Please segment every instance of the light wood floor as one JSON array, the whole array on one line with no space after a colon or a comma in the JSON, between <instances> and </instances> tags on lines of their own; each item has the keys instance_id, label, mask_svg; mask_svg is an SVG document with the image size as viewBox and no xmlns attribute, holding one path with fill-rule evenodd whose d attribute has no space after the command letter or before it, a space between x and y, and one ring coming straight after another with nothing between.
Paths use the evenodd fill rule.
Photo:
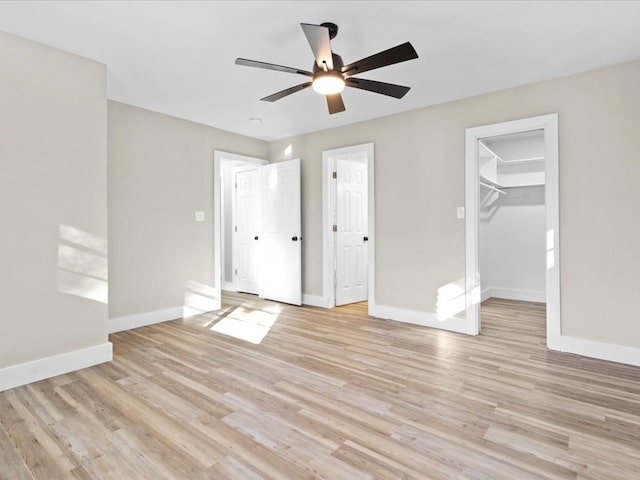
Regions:
<instances>
[{"instance_id":1,"label":"light wood floor","mask_svg":"<svg viewBox=\"0 0 640 480\"><path fill-rule=\"evenodd\" d=\"M483 336L473 337L368 318L363 304L331 310L285 306L238 295L228 295L223 314L170 322L112 335L115 357L113 362L0 393L0 478L5 479L217 479L440 479L516 480L537 479L640 479L640 369L546 351L544 344L544 310L541 305L489 300L483 306ZM210 329L257 323L265 329L275 321L260 345L219 334Z\"/></svg>"}]
</instances>

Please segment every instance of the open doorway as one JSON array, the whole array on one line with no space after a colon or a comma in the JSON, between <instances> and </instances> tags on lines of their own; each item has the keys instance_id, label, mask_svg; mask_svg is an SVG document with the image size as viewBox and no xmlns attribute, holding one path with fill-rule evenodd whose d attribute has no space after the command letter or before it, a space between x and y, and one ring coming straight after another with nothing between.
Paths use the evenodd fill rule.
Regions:
<instances>
[{"instance_id":1,"label":"open doorway","mask_svg":"<svg viewBox=\"0 0 640 480\"><path fill-rule=\"evenodd\" d=\"M224 152L214 151L214 276L221 290L256 294L263 298L297 305L301 305L301 254L300 163L299 159L270 164L265 160Z\"/></svg>"},{"instance_id":2,"label":"open doorway","mask_svg":"<svg viewBox=\"0 0 640 480\"><path fill-rule=\"evenodd\" d=\"M257 242L252 240L259 232L259 216L255 213L259 211L260 201L260 167L267 164L266 160L236 155L225 154L220 160L220 236L221 282L222 290L233 292L240 291L257 294L258 290L256 277L257 263L258 258L256 252Z\"/></svg>"},{"instance_id":3,"label":"open doorway","mask_svg":"<svg viewBox=\"0 0 640 480\"><path fill-rule=\"evenodd\" d=\"M467 322L476 334L481 332L481 302L491 298L500 300L486 305L498 310L498 317L510 308L513 312L526 306L515 302L530 302L545 310L546 321L543 330L548 348L554 348L560 336L559 247L559 215L557 114L543 116L466 129L466 260Z\"/></svg>"},{"instance_id":4,"label":"open doorway","mask_svg":"<svg viewBox=\"0 0 640 480\"><path fill-rule=\"evenodd\" d=\"M544 131L539 129L478 139L479 183L480 200L479 207L479 267L481 290L480 325L481 333L509 328L526 332L527 338L544 338L544 316L527 314L543 310L546 299L546 232Z\"/></svg>"},{"instance_id":5,"label":"open doorway","mask_svg":"<svg viewBox=\"0 0 640 480\"><path fill-rule=\"evenodd\" d=\"M330 307L368 301L372 305L374 292L374 218L373 143L323 151L323 264L323 306Z\"/></svg>"}]
</instances>

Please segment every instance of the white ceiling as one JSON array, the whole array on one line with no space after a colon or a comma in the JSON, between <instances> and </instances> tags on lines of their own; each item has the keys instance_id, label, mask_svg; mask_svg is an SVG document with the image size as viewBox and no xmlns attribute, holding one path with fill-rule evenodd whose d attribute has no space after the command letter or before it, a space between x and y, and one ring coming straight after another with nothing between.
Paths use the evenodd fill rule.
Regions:
<instances>
[{"instance_id":1,"label":"white ceiling","mask_svg":"<svg viewBox=\"0 0 640 480\"><path fill-rule=\"evenodd\" d=\"M0 29L102 62L108 65L108 98L262 139L270 140L338 126L640 58L640 2L504 2L301 1L129 2L22 2L0 1ZM260 102L259 98L305 81L302 76L234 65L236 56L305 69L312 68L313 57L299 24L327 21L338 23L340 30L331 47L348 63L409 40L421 58L363 74L365 78L407 85L413 88L401 101L351 88L342 93L347 111L329 116L324 98L308 88L274 103ZM250 116L263 119L260 125L249 121Z\"/></svg>"}]
</instances>

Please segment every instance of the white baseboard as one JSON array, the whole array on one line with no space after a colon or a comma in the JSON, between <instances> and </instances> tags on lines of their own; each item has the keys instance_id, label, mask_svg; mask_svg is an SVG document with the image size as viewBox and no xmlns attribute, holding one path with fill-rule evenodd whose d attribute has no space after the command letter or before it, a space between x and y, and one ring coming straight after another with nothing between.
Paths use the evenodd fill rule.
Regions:
<instances>
[{"instance_id":1,"label":"white baseboard","mask_svg":"<svg viewBox=\"0 0 640 480\"><path fill-rule=\"evenodd\" d=\"M560 336L548 344L550 349L567 353L577 354L582 356L631 365L640 366L640 348L601 342L565 336ZM436 315L432 313L378 305L369 305L369 315L383 319L387 319L434 328L474 335L465 328L466 319L454 317L440 322Z\"/></svg>"},{"instance_id":2,"label":"white baseboard","mask_svg":"<svg viewBox=\"0 0 640 480\"><path fill-rule=\"evenodd\" d=\"M442 321L438 319L436 314L432 313L386 306L369 304L369 315L382 319L386 319L434 328L448 330L460 333L471 334L475 332L469 332L466 327L467 321L463 318L452 317Z\"/></svg>"},{"instance_id":3,"label":"white baseboard","mask_svg":"<svg viewBox=\"0 0 640 480\"><path fill-rule=\"evenodd\" d=\"M530 302L545 303L546 299L546 291L538 291L490 287L482 292L482 301L488 298L498 298L502 299L526 301ZM488 295L485 299L485 291Z\"/></svg>"},{"instance_id":4,"label":"white baseboard","mask_svg":"<svg viewBox=\"0 0 640 480\"><path fill-rule=\"evenodd\" d=\"M327 308L325 300L323 296L312 295L306 294L302 294L302 304L304 305Z\"/></svg>"},{"instance_id":5,"label":"white baseboard","mask_svg":"<svg viewBox=\"0 0 640 480\"><path fill-rule=\"evenodd\" d=\"M492 289L490 288L486 288L482 290L481 295L481 303L488 299L492 297Z\"/></svg>"},{"instance_id":6,"label":"white baseboard","mask_svg":"<svg viewBox=\"0 0 640 480\"><path fill-rule=\"evenodd\" d=\"M234 283L230 282L222 281L222 285L221 290L224 291L234 292L238 291L235 289Z\"/></svg>"},{"instance_id":7,"label":"white baseboard","mask_svg":"<svg viewBox=\"0 0 640 480\"><path fill-rule=\"evenodd\" d=\"M113 356L111 342L105 343L82 349L55 355L48 357L19 364L0 369L0 391L6 390L74 371L102 363L111 361Z\"/></svg>"},{"instance_id":8,"label":"white baseboard","mask_svg":"<svg viewBox=\"0 0 640 480\"><path fill-rule=\"evenodd\" d=\"M113 333L149 325L166 321L182 318L184 314L184 306L136 314L108 319L108 333Z\"/></svg>"},{"instance_id":9,"label":"white baseboard","mask_svg":"<svg viewBox=\"0 0 640 480\"><path fill-rule=\"evenodd\" d=\"M548 345L552 349L567 353L571 353L593 358L631 365L640 366L640 348L601 342L573 337L561 336L553 345Z\"/></svg>"}]
</instances>

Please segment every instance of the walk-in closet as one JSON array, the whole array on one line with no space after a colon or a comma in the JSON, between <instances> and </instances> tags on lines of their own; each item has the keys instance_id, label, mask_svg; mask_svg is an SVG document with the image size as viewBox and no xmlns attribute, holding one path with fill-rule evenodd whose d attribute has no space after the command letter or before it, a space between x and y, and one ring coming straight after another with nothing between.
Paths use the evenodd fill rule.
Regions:
<instances>
[{"instance_id":1,"label":"walk-in closet","mask_svg":"<svg viewBox=\"0 0 640 480\"><path fill-rule=\"evenodd\" d=\"M526 132L482 139L479 144L480 200L479 246L479 260L482 302L504 299L513 301L545 303L546 275L546 237L544 136L542 129ZM510 302L502 302L508 307Z\"/></svg>"}]
</instances>

